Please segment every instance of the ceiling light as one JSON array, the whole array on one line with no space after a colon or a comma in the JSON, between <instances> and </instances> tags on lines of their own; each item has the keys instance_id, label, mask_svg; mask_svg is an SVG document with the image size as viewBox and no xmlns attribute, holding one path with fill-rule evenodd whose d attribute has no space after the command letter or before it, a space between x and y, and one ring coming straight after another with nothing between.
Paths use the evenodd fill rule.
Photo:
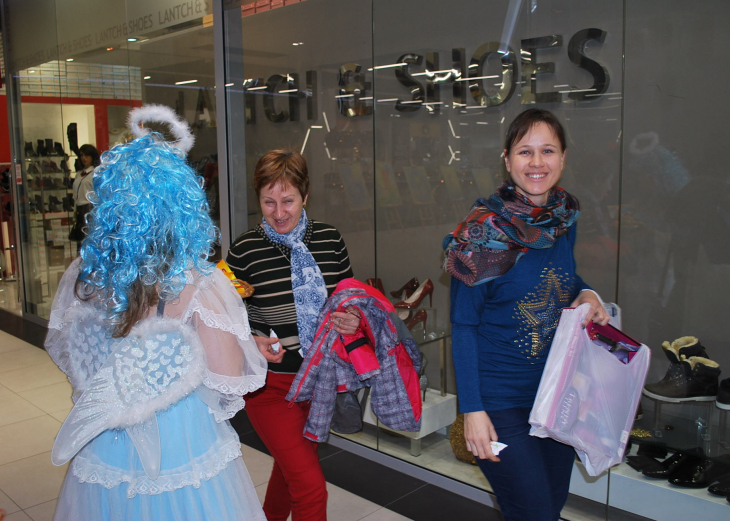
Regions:
<instances>
[{"instance_id":1,"label":"ceiling light","mask_svg":"<svg viewBox=\"0 0 730 521\"><path fill-rule=\"evenodd\" d=\"M188 84L197 83L198 80L184 80L186 81L175 82L175 85L181 85Z\"/></svg>"},{"instance_id":2,"label":"ceiling light","mask_svg":"<svg viewBox=\"0 0 730 521\"><path fill-rule=\"evenodd\" d=\"M137 38L128 38L127 41L130 42L136 42L138 41Z\"/></svg>"},{"instance_id":3,"label":"ceiling light","mask_svg":"<svg viewBox=\"0 0 730 521\"><path fill-rule=\"evenodd\" d=\"M111 47L107 47L106 49L107 51L111 51L115 48Z\"/></svg>"},{"instance_id":4,"label":"ceiling light","mask_svg":"<svg viewBox=\"0 0 730 521\"><path fill-rule=\"evenodd\" d=\"M151 76L145 76L144 79L146 80L151 79Z\"/></svg>"},{"instance_id":5,"label":"ceiling light","mask_svg":"<svg viewBox=\"0 0 730 521\"><path fill-rule=\"evenodd\" d=\"M68 62L72 62L75 60L72 58L67 58L66 61Z\"/></svg>"}]
</instances>

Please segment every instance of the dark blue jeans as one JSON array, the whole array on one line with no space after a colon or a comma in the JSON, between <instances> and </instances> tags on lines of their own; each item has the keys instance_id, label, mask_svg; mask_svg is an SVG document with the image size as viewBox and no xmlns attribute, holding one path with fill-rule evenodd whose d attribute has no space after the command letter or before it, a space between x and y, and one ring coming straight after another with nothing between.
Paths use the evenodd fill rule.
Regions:
<instances>
[{"instance_id":1,"label":"dark blue jeans","mask_svg":"<svg viewBox=\"0 0 730 521\"><path fill-rule=\"evenodd\" d=\"M530 426L528 420L531 408L517 408L487 412L495 428L499 441L509 446L499 454L500 463L477 459L479 466L491 485L499 503L505 521L557 521L560 517L560 513L567 499L572 468L576 453L572 447L547 438L538 438L529 435Z\"/></svg>"}]
</instances>

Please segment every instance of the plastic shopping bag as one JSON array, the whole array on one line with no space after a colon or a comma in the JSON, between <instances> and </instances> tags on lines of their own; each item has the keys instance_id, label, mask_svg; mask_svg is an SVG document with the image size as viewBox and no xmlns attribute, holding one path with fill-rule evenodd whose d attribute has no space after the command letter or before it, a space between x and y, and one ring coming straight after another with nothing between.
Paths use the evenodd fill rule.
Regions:
<instances>
[{"instance_id":1,"label":"plastic shopping bag","mask_svg":"<svg viewBox=\"0 0 730 521\"><path fill-rule=\"evenodd\" d=\"M581 324L590 309L588 303L574 309L564 309L552 344L530 417L531 435L539 437L549 437L575 448L589 475L595 476L622 461L650 362L650 349L643 344L639 345L629 361L624 363L611 352L593 341Z\"/></svg>"}]
</instances>

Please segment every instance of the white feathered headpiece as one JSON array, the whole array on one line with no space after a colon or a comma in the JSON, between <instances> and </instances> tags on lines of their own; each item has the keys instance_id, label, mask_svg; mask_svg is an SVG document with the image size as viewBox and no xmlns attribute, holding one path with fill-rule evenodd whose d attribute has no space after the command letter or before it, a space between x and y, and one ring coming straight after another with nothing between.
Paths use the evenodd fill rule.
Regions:
<instances>
[{"instance_id":1,"label":"white feathered headpiece","mask_svg":"<svg viewBox=\"0 0 730 521\"><path fill-rule=\"evenodd\" d=\"M187 122L176 114L172 109L166 106L157 104L147 104L131 110L128 116L128 125L136 138L143 137L152 131L148 128L144 127L143 122L155 122L169 125L171 133L178 139L170 145L180 148L186 155L194 145L195 139Z\"/></svg>"}]
</instances>

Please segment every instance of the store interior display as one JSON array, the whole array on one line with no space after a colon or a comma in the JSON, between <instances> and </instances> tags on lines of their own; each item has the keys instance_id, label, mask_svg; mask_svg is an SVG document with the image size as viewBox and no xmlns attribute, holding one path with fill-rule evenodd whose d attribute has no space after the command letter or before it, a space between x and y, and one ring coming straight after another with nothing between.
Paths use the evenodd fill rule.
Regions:
<instances>
[{"instance_id":1,"label":"store interior display","mask_svg":"<svg viewBox=\"0 0 730 521\"><path fill-rule=\"evenodd\" d=\"M637 420L630 435L633 443L638 449L627 453L624 463L634 471L632 478L649 483L664 483L678 489L706 489L706 492L697 491L694 496L716 504L716 498L730 498L730 444L727 436L728 426L727 412L730 408L730 378L719 382L720 368L696 336L683 336L671 342L663 341L662 349L670 364L663 379L644 385L643 395L654 403L653 412L646 420ZM625 472L617 467L612 471L620 474Z\"/></svg>"},{"instance_id":2,"label":"store interior display","mask_svg":"<svg viewBox=\"0 0 730 521\"><path fill-rule=\"evenodd\" d=\"M715 495L727 496L725 483L730 482L730 455L726 454L715 458L707 457L701 446L685 450L670 451L666 446L656 446L647 442L640 444L636 454L627 457L627 464L636 471L641 473L644 477L655 480L664 480L673 485L685 488L707 488L709 492Z\"/></svg>"},{"instance_id":3,"label":"store interior display","mask_svg":"<svg viewBox=\"0 0 730 521\"><path fill-rule=\"evenodd\" d=\"M25 259L24 270L33 278L29 288L28 304L32 310L42 316L48 313L58 283L65 269L77 255L77 241L71 240L70 233L74 225L74 205L73 185L76 171L83 166L79 160L78 137L91 142L95 141L95 110L93 105L80 104L60 106L46 103L23 103L21 107L24 126L23 149L24 189L20 199L22 211L27 211L29 226L21 231L22 241L28 244L30 253Z\"/></svg>"}]
</instances>

